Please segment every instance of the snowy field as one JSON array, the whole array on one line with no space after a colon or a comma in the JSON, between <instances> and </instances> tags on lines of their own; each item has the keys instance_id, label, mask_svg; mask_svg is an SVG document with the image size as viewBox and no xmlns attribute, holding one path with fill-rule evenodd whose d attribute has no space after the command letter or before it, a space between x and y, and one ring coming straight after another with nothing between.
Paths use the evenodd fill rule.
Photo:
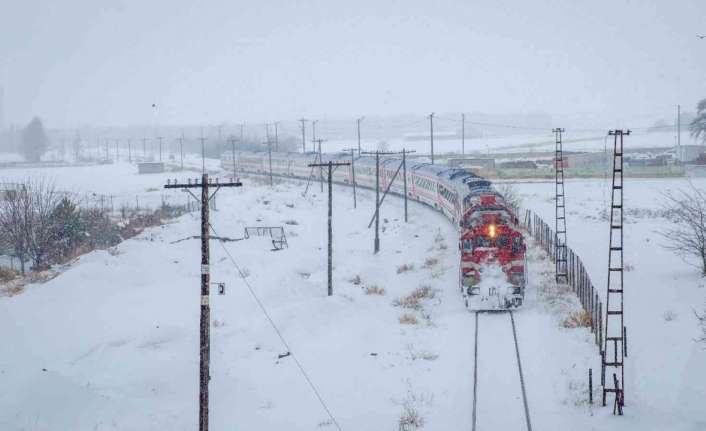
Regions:
<instances>
[{"instance_id":1,"label":"snowy field","mask_svg":"<svg viewBox=\"0 0 706 431\"><path fill-rule=\"evenodd\" d=\"M664 192L690 188L688 179L625 179L625 263L629 270L625 272L625 316L628 329L628 357L626 361L626 420L633 417L652 418L646 425L648 429L663 420L664 429L706 429L706 345L694 342L700 334L693 310L701 312L706 308L706 279L700 277L698 269L662 247L665 242L657 233L667 222L660 214ZM609 232L607 219L610 202L610 180L572 180L566 182L566 198L568 243L583 260L595 286L604 298L607 280L608 242ZM549 223L553 224L554 210L554 181L542 183L516 183L526 206L534 210ZM693 178L690 184L703 190L706 186L706 178ZM599 365L596 358L593 367Z\"/></svg>"},{"instance_id":2,"label":"snowy field","mask_svg":"<svg viewBox=\"0 0 706 431\"><path fill-rule=\"evenodd\" d=\"M326 297L326 197L315 182L304 198L302 182L281 183L270 189L261 179L245 178L243 189L221 189L212 223L219 235L240 238L245 226L284 226L290 248L274 253L265 237L225 243L211 242L211 280L228 284L226 296L212 295L211 360L211 429L288 430L335 429L293 361L299 360L343 430L397 430L399 418L418 412L428 430L471 429L473 396L474 316L465 309L457 284L457 232L447 220L427 207L410 204L410 224L403 222L403 201L387 198L382 209L381 253L372 255L373 232L366 227L375 206L370 192L359 191L357 208L353 209L352 190L334 185L334 296ZM152 228L110 250L91 252L59 277L12 297L0 297L0 336L8 348L0 357L0 430L193 430L197 425L198 373L199 241L176 241L199 233L199 215L190 213L162 227ZM703 405L706 352L692 341L698 333L691 309L704 303L706 290L694 270L657 246L652 232L660 221L637 217L626 228L627 259L636 269L628 273L627 316L630 331L625 418L612 417L610 409L587 405L587 368L598 370L598 355L589 330L562 328L564 314L578 307L576 299L553 286L553 266L536 247L529 247L530 281L525 308L514 313L533 429L626 430L662 429L695 430L706 427ZM479 315L477 430L524 429L525 423L508 314ZM189 174L137 175L133 166L115 165L0 173L0 177L45 176L65 188L124 196L159 193L167 178L186 178ZM606 222L595 219L603 203L598 182L567 182L570 245L583 256L597 287L602 285L607 234ZM553 212L552 183L520 184L527 205L549 219ZM634 182L641 192L631 201L650 209L655 203L653 190L671 182ZM287 352L247 287L255 292L296 356L279 357ZM672 311L677 318L665 322L665 312ZM418 301L407 298L421 287Z\"/></svg>"},{"instance_id":3,"label":"snowy field","mask_svg":"<svg viewBox=\"0 0 706 431\"><path fill-rule=\"evenodd\" d=\"M541 151L553 151L555 147L555 136L549 128L546 132L536 132L529 134L523 134L469 138L465 138L465 151L486 154L514 152ZM564 151L602 151L606 148L612 148L613 143L612 138L607 137L608 130L587 132L568 129L563 135ZM668 149L676 146L676 133L670 130L650 133L642 131L637 131L625 137L624 144L626 151L639 148L661 148ZM430 150L429 139L413 140L406 140L402 138L382 139L369 139L361 138L361 145L363 149L376 150L382 142L389 150L400 151L404 148L408 150L414 150L422 154L428 154ZM460 135L456 138L434 139L435 154L461 153L462 145ZM339 151L349 148L357 148L357 139L331 139L324 144L323 152ZM684 129L681 139L682 145L693 145L697 142Z\"/></svg>"}]
</instances>

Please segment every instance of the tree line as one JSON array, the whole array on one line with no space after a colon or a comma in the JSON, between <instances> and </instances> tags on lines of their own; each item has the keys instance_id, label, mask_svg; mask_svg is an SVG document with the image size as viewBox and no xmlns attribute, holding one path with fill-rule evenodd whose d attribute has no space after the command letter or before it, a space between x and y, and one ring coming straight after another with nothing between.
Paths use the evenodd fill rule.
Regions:
<instances>
[{"instance_id":1,"label":"tree line","mask_svg":"<svg viewBox=\"0 0 706 431\"><path fill-rule=\"evenodd\" d=\"M125 239L136 235L145 227L159 225L163 218L177 217L187 211L184 206L164 204L158 209L145 212L137 211L121 211L121 220L113 220L106 209L97 207L80 208L78 200L70 194L59 191L53 182L43 179L31 179L0 191L0 236L9 252L19 260L21 273L25 274L29 263L29 270L45 270L53 264L64 263L80 255L95 249L113 246Z\"/></svg>"}]
</instances>

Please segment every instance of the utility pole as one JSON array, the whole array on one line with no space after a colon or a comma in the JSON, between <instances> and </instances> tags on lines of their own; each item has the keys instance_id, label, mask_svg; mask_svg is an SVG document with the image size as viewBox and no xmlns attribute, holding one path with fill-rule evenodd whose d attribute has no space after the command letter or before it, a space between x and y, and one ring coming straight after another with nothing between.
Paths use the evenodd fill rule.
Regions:
<instances>
[{"instance_id":1,"label":"utility pole","mask_svg":"<svg viewBox=\"0 0 706 431\"><path fill-rule=\"evenodd\" d=\"M116 162L119 162L119 141L117 138L115 141L116 160Z\"/></svg>"},{"instance_id":2,"label":"utility pole","mask_svg":"<svg viewBox=\"0 0 706 431\"><path fill-rule=\"evenodd\" d=\"M237 177L236 172L236 164L235 153L236 155L235 148L235 137L231 136L230 139L232 153L233 173L233 177L234 181Z\"/></svg>"},{"instance_id":3,"label":"utility pole","mask_svg":"<svg viewBox=\"0 0 706 431\"><path fill-rule=\"evenodd\" d=\"M182 133L180 137L178 138L180 151L181 170L185 169L184 168L184 161L183 142L184 139L183 130Z\"/></svg>"},{"instance_id":4,"label":"utility pole","mask_svg":"<svg viewBox=\"0 0 706 431\"><path fill-rule=\"evenodd\" d=\"M681 133L680 109L680 105L677 105L677 143L678 151L677 149L678 154L678 158L681 158L681 147L680 143Z\"/></svg>"},{"instance_id":5,"label":"utility pole","mask_svg":"<svg viewBox=\"0 0 706 431\"><path fill-rule=\"evenodd\" d=\"M327 141L323 139L318 139L313 141L316 144L318 144L318 148L319 162L323 164L322 156L321 143ZM321 168L319 168L320 180L321 192L323 192L323 172Z\"/></svg>"},{"instance_id":6,"label":"utility pole","mask_svg":"<svg viewBox=\"0 0 706 431\"><path fill-rule=\"evenodd\" d=\"M433 112L429 115L430 125L430 136L431 156L431 163L434 164L434 141L433 122L434 114Z\"/></svg>"},{"instance_id":7,"label":"utility pole","mask_svg":"<svg viewBox=\"0 0 706 431\"><path fill-rule=\"evenodd\" d=\"M408 195L407 190L407 186L406 163L406 157L407 151L403 147L402 154L403 178L404 200L404 215L405 223L408 223L408 202L407 197Z\"/></svg>"},{"instance_id":8,"label":"utility pole","mask_svg":"<svg viewBox=\"0 0 706 431\"><path fill-rule=\"evenodd\" d=\"M267 141L268 149L269 169L270 185L272 188L273 184L272 161L272 142L268 139Z\"/></svg>"},{"instance_id":9,"label":"utility pole","mask_svg":"<svg viewBox=\"0 0 706 431\"><path fill-rule=\"evenodd\" d=\"M192 188L201 188L201 194L201 284L200 307L200 335L199 412L199 431L208 431L209 423L209 410L210 348L210 267L209 229L210 225L209 216L209 202L222 187L241 187L242 183L233 181L220 184L217 178L214 184L204 172L200 184L197 179L194 183L190 180L186 183L180 183L168 181L164 189L182 189L187 191L196 198L190 190ZM209 195L209 187L215 187L215 191Z\"/></svg>"},{"instance_id":10,"label":"utility pole","mask_svg":"<svg viewBox=\"0 0 706 431\"><path fill-rule=\"evenodd\" d=\"M142 140L143 158L145 162L146 160L146 143L147 139L145 138L143 138Z\"/></svg>"},{"instance_id":11,"label":"utility pole","mask_svg":"<svg viewBox=\"0 0 706 431\"><path fill-rule=\"evenodd\" d=\"M357 119L357 131L358 151L358 155L360 155L361 151L361 140L360 125L361 121L365 118L364 116Z\"/></svg>"},{"instance_id":12,"label":"utility pole","mask_svg":"<svg viewBox=\"0 0 706 431\"><path fill-rule=\"evenodd\" d=\"M328 296L332 296L333 291L332 270L332 192L332 177L333 167L351 165L347 162L336 162L328 161L327 163L311 164L307 165L310 167L318 167L320 168L326 166L328 167Z\"/></svg>"},{"instance_id":13,"label":"utility pole","mask_svg":"<svg viewBox=\"0 0 706 431\"><path fill-rule=\"evenodd\" d=\"M301 122L302 142L303 153L307 152L305 150L305 128L306 130L305 124L307 120L302 118L302 119L298 120Z\"/></svg>"},{"instance_id":14,"label":"utility pole","mask_svg":"<svg viewBox=\"0 0 706 431\"><path fill-rule=\"evenodd\" d=\"M129 163L132 163L131 146L131 139L128 138L127 142L128 144L128 149Z\"/></svg>"},{"instance_id":15,"label":"utility pole","mask_svg":"<svg viewBox=\"0 0 706 431\"><path fill-rule=\"evenodd\" d=\"M381 200L379 195L380 187L379 181L380 177L380 155L387 155L400 154L400 152L390 152L377 151L373 152L362 152L362 154L375 154L376 160L376 206L374 215L368 226L369 229L375 220L375 228L374 251L375 255L379 251L380 247L379 232L379 210L382 203L404 163L401 163L388 185L388 186ZM405 201L407 197L406 190L405 192Z\"/></svg>"},{"instance_id":16,"label":"utility pole","mask_svg":"<svg viewBox=\"0 0 706 431\"><path fill-rule=\"evenodd\" d=\"M200 138L202 154L202 173L205 173L205 142L206 138L204 138L203 133L203 128L201 128L201 134Z\"/></svg>"},{"instance_id":17,"label":"utility pole","mask_svg":"<svg viewBox=\"0 0 706 431\"><path fill-rule=\"evenodd\" d=\"M344 151L350 151L351 153L351 170L352 180L353 192L354 206L354 210L357 206L356 186L355 173L355 166L354 162L355 158L354 153L355 149L353 148L349 148L351 149L344 149Z\"/></svg>"},{"instance_id":18,"label":"utility pole","mask_svg":"<svg viewBox=\"0 0 706 431\"><path fill-rule=\"evenodd\" d=\"M159 145L159 161L162 162L162 139L164 139L160 136L158 137L157 137Z\"/></svg>"},{"instance_id":19,"label":"utility pole","mask_svg":"<svg viewBox=\"0 0 706 431\"><path fill-rule=\"evenodd\" d=\"M274 122L275 138L275 152L278 152L278 126L279 122Z\"/></svg>"},{"instance_id":20,"label":"utility pole","mask_svg":"<svg viewBox=\"0 0 706 431\"><path fill-rule=\"evenodd\" d=\"M465 155L465 114L463 113L461 114L462 120L462 155Z\"/></svg>"}]
</instances>

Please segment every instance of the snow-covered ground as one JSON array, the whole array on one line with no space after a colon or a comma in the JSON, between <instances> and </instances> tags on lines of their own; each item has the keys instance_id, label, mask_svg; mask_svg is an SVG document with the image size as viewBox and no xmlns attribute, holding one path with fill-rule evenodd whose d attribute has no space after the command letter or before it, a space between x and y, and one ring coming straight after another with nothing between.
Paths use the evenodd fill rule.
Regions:
<instances>
[{"instance_id":1,"label":"snow-covered ground","mask_svg":"<svg viewBox=\"0 0 706 431\"><path fill-rule=\"evenodd\" d=\"M293 361L299 360L343 430L397 429L399 418L416 410L424 420L424 430L470 429L473 398L474 316L465 309L457 284L457 231L446 219L428 207L410 204L410 224L403 223L403 201L387 198L382 210L381 253L372 255L373 232L366 227L375 205L371 193L359 190L357 209L353 209L352 190L334 185L334 296L326 297L326 197L315 183L304 198L302 183L279 183L272 189L256 178L244 178L245 188L222 190L211 222L220 236L242 237L244 226L284 226L290 247L274 253L265 237L211 245L211 281L228 283L226 296L212 295L211 429L335 429ZM73 267L46 284L29 285L22 294L0 298L0 335L6 348L0 356L0 430L190 430L196 428L198 389L199 250L198 240L175 241L199 233L199 215L191 213L164 226L150 229L113 249L86 254ZM562 328L563 316L578 306L575 298L553 285L552 265L536 247L529 247L530 283L525 307L514 313L533 429L557 430L568 429L702 429L706 420L702 409L704 352L692 342L697 329L688 304L703 304L704 292L691 269L652 245L656 251L627 257L636 269L629 274L628 323L631 332L626 417L613 418L609 408L588 407L586 389L589 366L597 373L598 355L589 330ZM478 430L495 428L500 423L523 430L524 420L508 315L482 315L479 326ZM186 178L189 174L139 175L127 164L22 172L50 177L67 188L129 196L161 187L167 178ZM600 200L591 182L569 182L566 192L585 207L569 208L569 225L592 226L581 241L578 233L568 241L586 260L597 287L601 285L600 236L594 234L601 222L588 218ZM551 185L522 184L525 204L541 212L551 210ZM249 291L250 285L283 335L295 357L278 357L287 352ZM631 250L646 249L635 231L626 233ZM667 308L676 313L676 320L663 321ZM245 279L241 278L226 250L233 256ZM406 298L417 290L418 301Z\"/></svg>"},{"instance_id":2,"label":"snow-covered ground","mask_svg":"<svg viewBox=\"0 0 706 431\"><path fill-rule=\"evenodd\" d=\"M625 272L625 285L626 325L628 329L628 357L626 363L626 415L630 418L651 418L645 423L649 430L661 423L667 429L706 429L706 345L695 342L700 334L694 314L695 310L701 312L706 308L706 279L700 277L698 270L661 246L666 241L656 234L668 221L659 215L663 199L661 194L669 190L689 189L690 185L703 189L706 185L704 178L651 180L647 179L631 179L625 181L625 263L629 270ZM606 217L610 202L610 180L572 180L565 183L568 233L568 244L581 256L598 291L604 295L607 281L608 223ZM554 211L554 183L517 183L525 205L535 211L549 223L553 223Z\"/></svg>"},{"instance_id":3,"label":"snow-covered ground","mask_svg":"<svg viewBox=\"0 0 706 431\"><path fill-rule=\"evenodd\" d=\"M555 147L555 137L550 128L545 132L536 132L528 134L466 138L463 146L466 152L472 152L485 154L536 151L553 151ZM608 130L587 132L568 129L563 135L565 150L578 151L603 151L605 147L612 148L612 140L606 138ZM676 133L670 130L649 133L642 131L637 131L630 135L625 137L624 146L627 151L638 148L671 148L676 146ZM378 149L381 145L391 150L400 151L404 148L408 150L414 150L422 154L428 154L430 150L430 144L428 139L413 140L406 140L400 137L388 139L361 139L361 145L363 149L373 150ZM434 139L434 149L436 154L455 153L460 153L462 148L462 141L460 135L454 138ZM357 140L351 139L331 139L323 145L323 152L340 151L344 149L357 147ZM682 131L681 144L689 145L698 143L686 131Z\"/></svg>"}]
</instances>

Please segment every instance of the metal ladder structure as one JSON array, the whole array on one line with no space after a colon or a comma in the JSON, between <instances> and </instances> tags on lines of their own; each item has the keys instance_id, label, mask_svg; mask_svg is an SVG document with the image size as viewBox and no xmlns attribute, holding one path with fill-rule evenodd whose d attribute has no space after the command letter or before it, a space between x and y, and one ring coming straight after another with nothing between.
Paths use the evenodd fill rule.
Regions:
<instances>
[{"instance_id":1,"label":"metal ladder structure","mask_svg":"<svg viewBox=\"0 0 706 431\"><path fill-rule=\"evenodd\" d=\"M614 136L614 145L612 173L612 186L610 216L610 232L606 302L604 347L601 353L602 359L602 370L601 383L603 387L602 405L606 406L606 397L608 393L614 393L618 413L622 415L622 409L624 402L624 361L627 356L626 341L626 331L624 323L624 309L623 294L624 290L623 231L623 137L630 134L629 130L616 129L609 132L609 136ZM607 382L611 382L613 387L609 388Z\"/></svg>"},{"instance_id":2,"label":"metal ladder structure","mask_svg":"<svg viewBox=\"0 0 706 431\"><path fill-rule=\"evenodd\" d=\"M555 158L554 162L555 172L555 227L554 250L556 282L568 283L568 273L567 232L565 206L564 167L562 140L562 134L565 130L561 128L555 128L551 131L555 134Z\"/></svg>"}]
</instances>

